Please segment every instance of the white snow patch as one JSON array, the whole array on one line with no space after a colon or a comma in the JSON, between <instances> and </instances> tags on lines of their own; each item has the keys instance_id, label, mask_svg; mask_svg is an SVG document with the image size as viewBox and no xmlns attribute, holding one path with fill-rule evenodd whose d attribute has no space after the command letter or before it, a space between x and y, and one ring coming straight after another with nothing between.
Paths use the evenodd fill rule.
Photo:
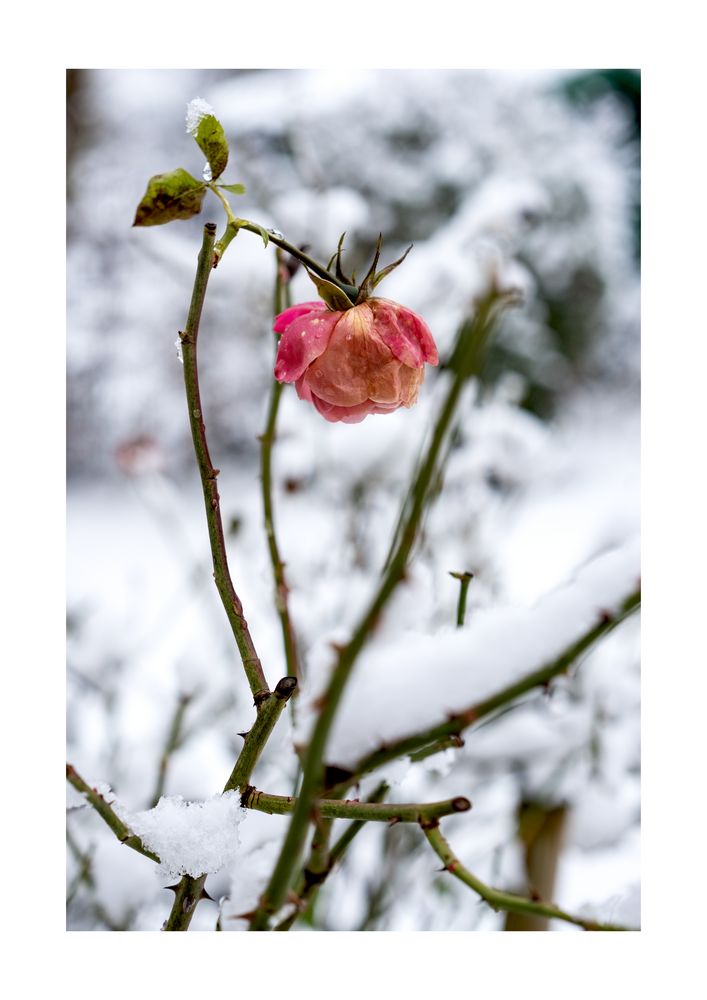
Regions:
<instances>
[{"instance_id":1,"label":"white snow patch","mask_svg":"<svg viewBox=\"0 0 707 1000\"><path fill-rule=\"evenodd\" d=\"M198 97L190 101L187 106L186 117L186 132L195 136L201 121L206 117L214 114L212 106L202 98Z\"/></svg>"},{"instance_id":2,"label":"white snow patch","mask_svg":"<svg viewBox=\"0 0 707 1000\"><path fill-rule=\"evenodd\" d=\"M130 813L116 804L116 812L149 849L159 855L163 874L172 878L185 874L193 876L217 872L232 862L239 847L238 826L246 812L241 806L239 793L234 791L221 794L202 802L185 801L181 796L163 797L154 809L135 813Z\"/></svg>"}]
</instances>

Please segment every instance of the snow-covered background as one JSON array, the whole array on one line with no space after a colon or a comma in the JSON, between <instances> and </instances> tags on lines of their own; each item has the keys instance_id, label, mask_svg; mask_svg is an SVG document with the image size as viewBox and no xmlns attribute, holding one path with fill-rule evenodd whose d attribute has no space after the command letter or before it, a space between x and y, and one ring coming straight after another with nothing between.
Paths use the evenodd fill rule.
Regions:
<instances>
[{"instance_id":1,"label":"snow-covered background","mask_svg":"<svg viewBox=\"0 0 707 1000\"><path fill-rule=\"evenodd\" d=\"M203 221L223 221L215 199L196 220L143 230L129 228L149 176L180 166L198 175L204 158L184 129L184 106L198 94L211 103L230 137L231 157L224 180L245 182L248 195L233 200L236 213L277 228L325 262L346 230L347 265L362 272L382 231L385 264L413 242L413 250L382 291L423 315L433 330L443 359L491 275L523 292L523 305L506 316L480 382L465 395L441 493L428 517L411 571L361 660L330 747L329 762L346 764L379 742L430 724L541 664L631 590L638 575L639 277L636 250L637 143L631 105L599 75L581 82L562 75L448 71L102 71L74 75L69 110L68 594L69 648L68 760L91 782L109 782L123 810L163 843L164 869L121 846L96 816L69 799L69 928L157 930L169 911L174 874L203 866L211 896L223 900L222 929L240 929L270 867L287 820L240 810L213 795L222 787L252 719L250 698L210 574L210 558L174 340L184 323ZM385 776L399 801L471 797L473 812L444 820L443 829L463 863L496 886L527 892L517 831L521 803L568 808L554 900L566 909L639 924L639 706L638 620L634 617L600 644L571 675L509 713L467 733L465 746L415 764L399 763L365 780L362 796ZM307 703L331 662L331 642L344 637L375 587L407 482L445 385L444 366L428 373L416 408L350 425L328 425L289 388L284 393L274 460L278 532L291 588L291 609L308 673L297 715L297 736L307 726ZM285 671L262 521L256 462L272 366L271 310L275 255L257 237L242 232L212 277L201 332L202 397L227 525L232 573L271 686ZM365 828L318 898L315 929L502 930L504 920L446 874L415 827ZM258 788L290 795L295 774L289 709L254 775ZM188 696L182 744L169 761L162 805L150 813L161 755L179 699ZM466 626L454 629L459 570L473 571ZM213 931L218 907L205 901L191 927ZM294 301L313 297L306 275L295 276ZM415 680L399 698L401 673ZM188 823L204 837L184 837Z\"/></svg>"}]
</instances>

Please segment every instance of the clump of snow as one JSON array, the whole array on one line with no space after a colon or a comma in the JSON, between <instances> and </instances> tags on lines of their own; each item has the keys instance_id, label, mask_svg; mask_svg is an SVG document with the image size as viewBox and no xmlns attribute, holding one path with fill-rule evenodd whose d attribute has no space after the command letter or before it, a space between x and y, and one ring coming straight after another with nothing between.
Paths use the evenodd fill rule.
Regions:
<instances>
[{"instance_id":1,"label":"clump of snow","mask_svg":"<svg viewBox=\"0 0 707 1000\"><path fill-rule=\"evenodd\" d=\"M116 796L109 783L103 781L99 781L92 786L96 792L100 795L107 804L111 804L116 801Z\"/></svg>"},{"instance_id":2,"label":"clump of snow","mask_svg":"<svg viewBox=\"0 0 707 1000\"><path fill-rule=\"evenodd\" d=\"M214 113L212 106L203 98L197 97L190 101L187 106L186 117L186 132L192 135L196 135L200 122L206 117Z\"/></svg>"},{"instance_id":3,"label":"clump of snow","mask_svg":"<svg viewBox=\"0 0 707 1000\"><path fill-rule=\"evenodd\" d=\"M84 793L80 792L71 785L67 783L67 799L66 797L67 808L80 808L89 804L87 799ZM107 782L102 781L91 784L89 783L91 788L99 794L103 799L109 805L115 802L116 797L110 786Z\"/></svg>"},{"instance_id":4,"label":"clump of snow","mask_svg":"<svg viewBox=\"0 0 707 1000\"><path fill-rule=\"evenodd\" d=\"M159 855L163 874L174 877L186 874L194 877L219 871L233 861L239 847L238 826L246 812L240 805L240 795L235 791L221 794L202 802L185 801L181 796L162 797L154 809L135 813L116 807L116 811L147 848Z\"/></svg>"},{"instance_id":5,"label":"clump of snow","mask_svg":"<svg viewBox=\"0 0 707 1000\"><path fill-rule=\"evenodd\" d=\"M447 629L434 635L409 632L396 640L379 644L363 655L343 698L326 753L327 762L350 768L364 754L383 744L434 725L519 679L560 655L605 613L613 613L637 586L640 572L639 540L635 537L619 548L601 555L579 570L574 580L548 594L532 608L502 607L478 609L470 628ZM326 683L328 671L320 667L298 705L296 742L306 743L315 713L313 705Z\"/></svg>"}]
</instances>

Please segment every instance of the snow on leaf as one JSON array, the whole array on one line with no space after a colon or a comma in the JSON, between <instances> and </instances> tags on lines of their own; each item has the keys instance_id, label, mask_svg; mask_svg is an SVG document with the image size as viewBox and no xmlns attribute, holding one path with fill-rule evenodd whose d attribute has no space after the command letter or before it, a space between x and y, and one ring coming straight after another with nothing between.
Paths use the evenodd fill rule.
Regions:
<instances>
[{"instance_id":1,"label":"snow on leaf","mask_svg":"<svg viewBox=\"0 0 707 1000\"><path fill-rule=\"evenodd\" d=\"M213 114L213 108L207 101L200 97L196 97L188 103L187 107L185 125L186 123L186 132L195 137L200 123L206 117Z\"/></svg>"}]
</instances>

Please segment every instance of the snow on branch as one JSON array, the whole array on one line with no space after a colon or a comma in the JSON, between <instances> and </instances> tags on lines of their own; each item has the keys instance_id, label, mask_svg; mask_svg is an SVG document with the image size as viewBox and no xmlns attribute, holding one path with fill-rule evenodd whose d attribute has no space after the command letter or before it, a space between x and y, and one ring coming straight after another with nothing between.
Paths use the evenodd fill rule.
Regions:
<instances>
[{"instance_id":1,"label":"snow on branch","mask_svg":"<svg viewBox=\"0 0 707 1000\"><path fill-rule=\"evenodd\" d=\"M432 635L412 631L391 642L376 645L362 655L338 714L325 755L328 763L351 769L362 757L389 743L434 726L504 688L560 656L604 616L611 619L638 585L640 570L639 538L633 538L617 549L602 554L580 569L572 581L548 593L532 608L504 607L477 610L469 627L447 629ZM306 743L320 690L319 683L303 691L295 736L297 743Z\"/></svg>"}]
</instances>

